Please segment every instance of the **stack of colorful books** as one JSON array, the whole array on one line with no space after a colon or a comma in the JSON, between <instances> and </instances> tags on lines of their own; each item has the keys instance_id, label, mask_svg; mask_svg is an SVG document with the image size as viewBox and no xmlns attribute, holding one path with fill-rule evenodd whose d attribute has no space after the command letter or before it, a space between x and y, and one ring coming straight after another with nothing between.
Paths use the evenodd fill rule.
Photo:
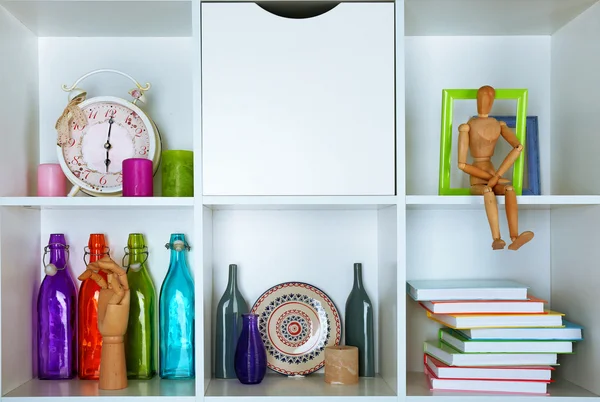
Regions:
<instances>
[{"instance_id":1,"label":"stack of colorful books","mask_svg":"<svg viewBox=\"0 0 600 402\"><path fill-rule=\"evenodd\" d=\"M546 302L528 294L528 287L512 281L496 280L415 280L407 282L407 290L410 296L424 308L428 317L444 326L439 330L438 339L424 341L424 369L432 390L472 391L481 392L546 394L559 354L573 353L573 343L582 340L582 327L564 319L564 314L546 309Z\"/></svg>"}]
</instances>

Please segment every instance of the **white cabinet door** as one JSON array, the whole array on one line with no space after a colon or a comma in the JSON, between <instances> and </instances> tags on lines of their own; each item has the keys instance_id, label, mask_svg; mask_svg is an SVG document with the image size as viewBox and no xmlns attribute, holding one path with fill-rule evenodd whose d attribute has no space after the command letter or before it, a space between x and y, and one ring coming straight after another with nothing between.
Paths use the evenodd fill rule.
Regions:
<instances>
[{"instance_id":1,"label":"white cabinet door","mask_svg":"<svg viewBox=\"0 0 600 402\"><path fill-rule=\"evenodd\" d=\"M394 57L394 3L342 3L319 17L301 19L285 18L269 13L254 3L209 3L202 5L202 65L203 193L207 195L392 195L395 191Z\"/></svg>"}]
</instances>

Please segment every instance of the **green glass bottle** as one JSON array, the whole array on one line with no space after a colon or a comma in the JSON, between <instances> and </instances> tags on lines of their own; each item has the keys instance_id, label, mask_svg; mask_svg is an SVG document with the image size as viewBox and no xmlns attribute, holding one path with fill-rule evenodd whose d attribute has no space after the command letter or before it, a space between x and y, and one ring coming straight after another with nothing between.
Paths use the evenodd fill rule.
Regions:
<instances>
[{"instance_id":1,"label":"green glass bottle","mask_svg":"<svg viewBox=\"0 0 600 402\"><path fill-rule=\"evenodd\" d=\"M374 338L373 307L369 297L365 290L362 279L362 264L354 263L354 282L352 290L346 302L345 321L345 344L349 346L357 346L359 353L359 376L364 377L371 377L375 376Z\"/></svg>"},{"instance_id":2,"label":"green glass bottle","mask_svg":"<svg viewBox=\"0 0 600 402\"><path fill-rule=\"evenodd\" d=\"M125 342L127 375L129 379L151 379L156 373L156 294L154 285L147 268L148 251L142 234L132 232L128 239L126 254L128 261L126 268L131 297L129 318Z\"/></svg>"}]
</instances>

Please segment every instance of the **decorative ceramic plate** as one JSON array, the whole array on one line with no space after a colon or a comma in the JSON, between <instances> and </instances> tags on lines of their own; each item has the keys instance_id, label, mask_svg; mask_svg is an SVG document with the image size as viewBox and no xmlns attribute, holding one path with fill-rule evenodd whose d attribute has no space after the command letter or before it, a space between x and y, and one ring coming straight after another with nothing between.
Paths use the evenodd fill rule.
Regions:
<instances>
[{"instance_id":1,"label":"decorative ceramic plate","mask_svg":"<svg viewBox=\"0 0 600 402\"><path fill-rule=\"evenodd\" d=\"M252 309L252 313L259 314L259 330L267 351L267 366L273 371L287 375L305 375L315 372L324 366L324 347L339 345L341 337L341 325L339 312L329 297L321 290L308 284L296 282L289 282L277 285L268 290L257 300Z\"/></svg>"}]
</instances>

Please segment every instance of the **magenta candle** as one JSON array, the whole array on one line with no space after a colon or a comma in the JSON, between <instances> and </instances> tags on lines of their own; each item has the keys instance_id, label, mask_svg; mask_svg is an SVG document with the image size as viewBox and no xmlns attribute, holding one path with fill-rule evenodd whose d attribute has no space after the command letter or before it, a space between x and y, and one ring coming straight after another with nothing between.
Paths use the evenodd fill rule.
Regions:
<instances>
[{"instance_id":1,"label":"magenta candle","mask_svg":"<svg viewBox=\"0 0 600 402\"><path fill-rule=\"evenodd\" d=\"M132 158L123 160L122 169L123 180L122 187L122 195L125 197L149 197L153 196L153 163L151 159Z\"/></svg>"},{"instance_id":2,"label":"magenta candle","mask_svg":"<svg viewBox=\"0 0 600 402\"><path fill-rule=\"evenodd\" d=\"M59 164L40 164L38 167L38 172L37 195L41 197L55 197L66 196L66 178Z\"/></svg>"}]
</instances>

